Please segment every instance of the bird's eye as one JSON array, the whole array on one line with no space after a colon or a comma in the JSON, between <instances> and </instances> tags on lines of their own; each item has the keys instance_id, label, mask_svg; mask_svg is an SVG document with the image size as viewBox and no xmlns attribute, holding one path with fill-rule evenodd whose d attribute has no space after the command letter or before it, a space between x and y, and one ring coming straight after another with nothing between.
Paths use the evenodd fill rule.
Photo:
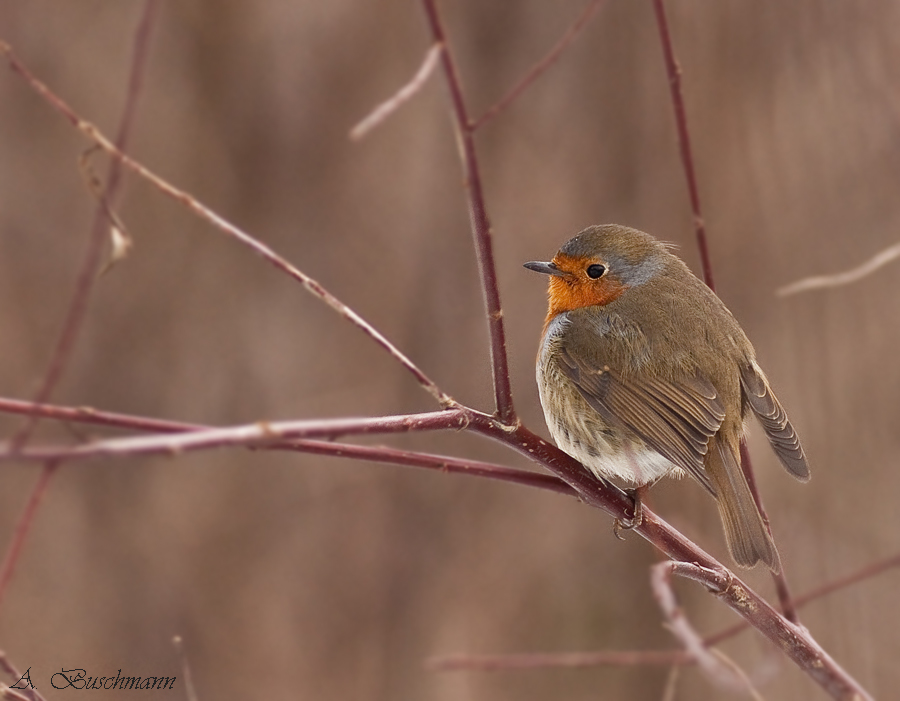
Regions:
<instances>
[{"instance_id":1,"label":"bird's eye","mask_svg":"<svg viewBox=\"0 0 900 701\"><path fill-rule=\"evenodd\" d=\"M603 276L606 272L606 266L599 264L593 264L588 266L586 271L588 276L592 279L598 279Z\"/></svg>"}]
</instances>

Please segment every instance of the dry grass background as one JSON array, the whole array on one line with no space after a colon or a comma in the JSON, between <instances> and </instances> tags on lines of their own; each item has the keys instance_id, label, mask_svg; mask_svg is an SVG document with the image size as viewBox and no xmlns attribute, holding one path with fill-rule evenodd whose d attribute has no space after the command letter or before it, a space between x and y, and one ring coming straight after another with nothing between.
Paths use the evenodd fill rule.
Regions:
<instances>
[{"instance_id":1,"label":"dry grass background","mask_svg":"<svg viewBox=\"0 0 900 701\"><path fill-rule=\"evenodd\" d=\"M673 645L648 589L652 550L636 537L615 541L608 517L563 497L477 480L325 458L236 452L72 465L56 475L0 615L0 646L48 692L49 675L63 667L84 667L91 673L180 674L170 638L184 635L201 700L272 696L315 699L658 699L666 669L433 674L422 660L437 653L655 648ZM899 9L895 3L683 1L669 3L719 293L743 323L807 447L815 476L805 487L784 476L757 434L751 441L760 486L796 593L897 550L900 536L897 406L900 269L896 264L851 287L779 300L774 289L798 278L851 267L900 238ZM149 166L272 246L371 320L458 400L488 408L491 398L485 324L445 89L437 75L414 100L358 145L347 141L349 127L412 76L429 45L422 11L417 2L180 0L162 5L131 151ZM137 240L133 255L99 280L85 329L57 402L224 425L260 419L399 413L433 408L426 395L380 351L300 288L131 176L119 212ZM516 405L528 425L545 432L532 376L544 307L544 282L521 268L591 222L624 222L676 243L692 268L699 268L651 2L610 0L553 70L478 135L508 331ZM27 398L39 383L65 310L94 209L76 168L85 141L6 70L0 88L0 395ZM107 132L114 131L124 92L138 0L0 0L0 35L56 91ZM485 109L555 42L585 2L443 0L441 4L473 110ZM880 699L900 688L897 573L889 573L803 609L801 618L828 651ZM654 489L656 509L708 550L727 558L714 505L695 484L674 482ZM751 633L723 646L745 669L773 675L761 688L766 699L810 698L821 692ZM38 468L5 465L0 476L0 541L4 548ZM468 436L428 435L391 442L522 465L521 459ZM683 601L702 632L733 622L733 615L690 585L681 585ZM677 699L729 698L691 668L683 673ZM767 576L753 571L747 578L763 592L772 592ZM44 428L39 439L64 438L61 429ZM0 416L6 435L19 421Z\"/></svg>"}]
</instances>

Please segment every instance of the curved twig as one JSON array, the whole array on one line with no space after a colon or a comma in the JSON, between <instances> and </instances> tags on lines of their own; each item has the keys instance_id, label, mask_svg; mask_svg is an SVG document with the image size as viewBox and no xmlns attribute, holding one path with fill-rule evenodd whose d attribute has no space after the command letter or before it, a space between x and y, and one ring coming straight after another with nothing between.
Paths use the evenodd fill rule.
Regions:
<instances>
[{"instance_id":1,"label":"curved twig","mask_svg":"<svg viewBox=\"0 0 900 701\"><path fill-rule=\"evenodd\" d=\"M198 216L246 246L275 267L301 283L304 288L362 331L413 375L419 384L444 406L455 406L454 399L443 393L429 377L377 329L327 290L317 281L298 269L268 246L225 219L187 193L175 187L124 153L108 140L96 126L78 116L71 107L51 91L27 69L16 56L8 44L0 42L0 53L5 54L13 70L23 76L28 84L55 109L65 117L81 132L124 166L150 182L159 190L182 204Z\"/></svg>"}]
</instances>

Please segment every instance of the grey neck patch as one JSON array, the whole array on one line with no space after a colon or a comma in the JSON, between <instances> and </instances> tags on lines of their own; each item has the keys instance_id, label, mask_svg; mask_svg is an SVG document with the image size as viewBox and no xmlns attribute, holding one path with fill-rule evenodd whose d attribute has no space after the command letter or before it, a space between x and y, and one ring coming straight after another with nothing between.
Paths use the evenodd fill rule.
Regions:
<instances>
[{"instance_id":1,"label":"grey neck patch","mask_svg":"<svg viewBox=\"0 0 900 701\"><path fill-rule=\"evenodd\" d=\"M619 256L610 256L608 261L611 273L617 277L626 285L632 287L643 285L663 270L663 261L655 255L638 263L629 263Z\"/></svg>"}]
</instances>

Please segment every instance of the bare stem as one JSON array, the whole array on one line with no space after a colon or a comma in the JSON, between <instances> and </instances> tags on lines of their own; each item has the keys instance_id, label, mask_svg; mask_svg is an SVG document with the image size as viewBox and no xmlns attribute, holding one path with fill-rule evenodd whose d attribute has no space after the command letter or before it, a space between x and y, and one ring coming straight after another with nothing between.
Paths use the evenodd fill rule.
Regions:
<instances>
[{"instance_id":1,"label":"bare stem","mask_svg":"<svg viewBox=\"0 0 900 701\"><path fill-rule=\"evenodd\" d=\"M668 623L668 628L711 680L724 688L734 690L744 690L746 686L743 679L708 650L700 636L691 625L678 602L671 584L671 578L674 573L687 577L706 585L711 591L719 593L726 591L730 584L728 576L719 571L711 570L689 563L668 561L656 564L651 569L651 582L654 595Z\"/></svg>"},{"instance_id":2,"label":"bare stem","mask_svg":"<svg viewBox=\"0 0 900 701\"><path fill-rule=\"evenodd\" d=\"M55 461L48 461L44 466L15 525L14 531L0 568L0 609L2 604L11 581L22 550L41 503L58 465Z\"/></svg>"},{"instance_id":3,"label":"bare stem","mask_svg":"<svg viewBox=\"0 0 900 701\"><path fill-rule=\"evenodd\" d=\"M715 289L703 218L701 212L699 194L695 173L686 115L681 88L681 70L675 56L664 7L663 0L652 0L657 21L670 89L675 118L682 163L687 183L694 221L697 242L700 253L704 280L711 289Z\"/></svg>"},{"instance_id":4,"label":"bare stem","mask_svg":"<svg viewBox=\"0 0 900 701\"><path fill-rule=\"evenodd\" d=\"M118 161L112 161L109 166L105 191L99 195L103 201L96 207L90 236L66 317L47 370L34 399L39 404L47 401L61 378L76 342L86 314L90 295L96 278L107 229L110 223L106 215L106 207L113 205L119 191L121 168ZM122 152L126 149L134 121L145 69L151 33L159 0L146 0L135 34L130 73L125 102L114 146ZM27 442L38 420L36 416L31 416L12 439L13 449L18 449Z\"/></svg>"},{"instance_id":5,"label":"bare stem","mask_svg":"<svg viewBox=\"0 0 900 701\"><path fill-rule=\"evenodd\" d=\"M286 450L430 469L449 473L473 475L553 491L573 497L575 492L564 482L551 474L532 472L486 462L418 452L401 450L383 446L371 447L305 439L295 439L268 443L258 448L269 450ZM84 407L78 408L36 404L0 398L0 412L29 415L34 414L47 418L76 423L159 433L186 433L213 429L208 426L101 411ZM438 430L450 421L450 427L458 431L460 425L455 423L452 411L419 415L420 421L412 427L402 421L392 425L385 432L412 430ZM352 425L340 418L341 425L335 427L336 431L347 431L349 426L353 435L372 433L371 423L360 423L380 420L352 420ZM322 422L315 428L321 436ZM325 436L333 439L339 434Z\"/></svg>"},{"instance_id":6,"label":"bare stem","mask_svg":"<svg viewBox=\"0 0 900 701\"><path fill-rule=\"evenodd\" d=\"M838 287L854 283L872 274L885 265L900 257L900 242L883 250L862 264L844 272L830 275L810 277L802 279L779 289L776 294L783 297L810 290Z\"/></svg>"},{"instance_id":7,"label":"bare stem","mask_svg":"<svg viewBox=\"0 0 900 701\"><path fill-rule=\"evenodd\" d=\"M509 426L518 422L513 403L507 356L505 332L494 258L491 228L486 208L473 135L473 126L470 120L457 68L447 42L445 31L435 0L422 0L434 43L441 46L442 65L450 94L457 131L468 196L469 211L481 278L491 341L490 345L496 408L499 418Z\"/></svg>"},{"instance_id":8,"label":"bare stem","mask_svg":"<svg viewBox=\"0 0 900 701\"><path fill-rule=\"evenodd\" d=\"M514 87L509 90L506 94L471 125L472 131L476 130L494 118L508 107L533 83L550 67L556 62L606 0L593 0L545 57L533 66Z\"/></svg>"},{"instance_id":9,"label":"bare stem","mask_svg":"<svg viewBox=\"0 0 900 701\"><path fill-rule=\"evenodd\" d=\"M495 671L519 669L564 668L578 668L604 666L666 666L694 664L694 659L686 652L681 650L665 651L654 651L611 651L564 653L534 653L499 655L449 655L431 658L426 661L426 668L432 671Z\"/></svg>"},{"instance_id":10,"label":"bare stem","mask_svg":"<svg viewBox=\"0 0 900 701\"><path fill-rule=\"evenodd\" d=\"M16 56L9 45L0 42L0 52L5 54L13 70L20 74L33 89L87 137L124 166L151 183L160 191L179 202L196 215L249 248L275 267L301 283L304 288L362 331L387 352L414 376L418 383L444 406L455 406L454 400L442 392L434 382L389 340L368 322L324 288L321 284L295 267L269 247L217 214L187 193L175 187L121 151L102 134L97 127L78 116L71 107L39 81Z\"/></svg>"},{"instance_id":11,"label":"bare stem","mask_svg":"<svg viewBox=\"0 0 900 701\"><path fill-rule=\"evenodd\" d=\"M466 428L472 417L471 412L460 409L451 409L445 411L384 417L261 422L221 428L202 428L188 432L149 436L135 436L108 439L71 447L50 447L30 448L15 452L9 449L0 451L0 462L15 460L41 462L49 460L70 461L107 457L118 457L158 455L175 455L187 452L237 446L258 448L269 447L274 443L301 438L337 438L347 435L378 434L449 429L458 430Z\"/></svg>"},{"instance_id":12,"label":"bare stem","mask_svg":"<svg viewBox=\"0 0 900 701\"><path fill-rule=\"evenodd\" d=\"M351 140L360 140L370 131L381 123L418 92L432 74L440 56L441 46L436 44L429 49L421 66L410 82L405 85L389 99L380 104L351 130L349 136Z\"/></svg>"},{"instance_id":13,"label":"bare stem","mask_svg":"<svg viewBox=\"0 0 900 701\"><path fill-rule=\"evenodd\" d=\"M121 168L117 161L113 161L108 168L106 188L99 191L100 201L96 207L88 243L63 325L46 372L35 396L35 403L43 403L51 396L66 368L82 328L94 282L97 276L105 235L110 223L107 214L119 191ZM150 39L159 0L147 0L135 31L130 72L124 106L115 142L116 148L122 151L126 148L135 119L143 78L146 68ZM51 460L44 467L16 524L12 538L0 568L0 607L16 567L18 559L42 499L56 470L57 464ZM12 439L10 448L15 452L21 450L31 436L38 421L38 415L31 415Z\"/></svg>"}]
</instances>

